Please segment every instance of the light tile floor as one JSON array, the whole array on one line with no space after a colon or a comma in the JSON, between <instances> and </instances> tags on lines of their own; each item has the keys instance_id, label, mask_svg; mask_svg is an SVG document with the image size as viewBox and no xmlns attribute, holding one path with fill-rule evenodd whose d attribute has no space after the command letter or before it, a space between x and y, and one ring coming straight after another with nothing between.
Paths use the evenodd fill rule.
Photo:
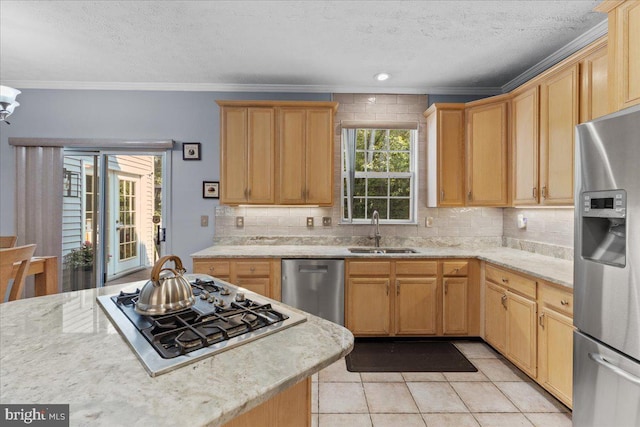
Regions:
<instances>
[{"instance_id":1,"label":"light tile floor","mask_svg":"<svg viewBox=\"0 0 640 427\"><path fill-rule=\"evenodd\" d=\"M454 344L479 370L474 373L353 373L347 371L344 358L314 375L312 386L312 426L317 427L487 427L515 427L519 426L536 427L571 427L571 415L568 409L485 343L474 341L459 341Z\"/></svg>"}]
</instances>

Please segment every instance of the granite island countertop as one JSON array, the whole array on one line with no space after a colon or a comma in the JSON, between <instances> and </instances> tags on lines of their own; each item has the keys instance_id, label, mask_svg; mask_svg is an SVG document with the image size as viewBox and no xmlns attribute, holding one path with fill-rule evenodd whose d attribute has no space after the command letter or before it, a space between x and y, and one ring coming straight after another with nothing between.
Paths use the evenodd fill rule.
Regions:
<instances>
[{"instance_id":1,"label":"granite island countertop","mask_svg":"<svg viewBox=\"0 0 640 427\"><path fill-rule=\"evenodd\" d=\"M507 268L564 286L573 290L573 262L561 259L510 248L496 247L481 249L471 249L444 247L411 247L417 253L389 254L357 254L349 252L348 247L342 246L310 245L215 245L190 255L194 258L220 257L225 258L370 258L476 258Z\"/></svg>"},{"instance_id":2,"label":"granite island countertop","mask_svg":"<svg viewBox=\"0 0 640 427\"><path fill-rule=\"evenodd\" d=\"M222 425L348 354L353 346L353 335L345 328L312 315L302 323L156 377L151 377L101 309L96 300L98 295L109 295L142 286L143 282L59 294L0 304L0 402L28 404L70 404L70 426L133 426Z\"/></svg>"}]
</instances>

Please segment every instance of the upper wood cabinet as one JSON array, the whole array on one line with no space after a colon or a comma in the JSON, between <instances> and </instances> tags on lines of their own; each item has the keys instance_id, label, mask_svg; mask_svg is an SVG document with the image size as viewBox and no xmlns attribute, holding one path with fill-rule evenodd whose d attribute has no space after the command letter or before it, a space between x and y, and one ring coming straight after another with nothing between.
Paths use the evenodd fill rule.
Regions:
<instances>
[{"instance_id":1,"label":"upper wood cabinet","mask_svg":"<svg viewBox=\"0 0 640 427\"><path fill-rule=\"evenodd\" d=\"M609 54L608 65L609 78L608 82L609 92L609 103L611 111L617 111L640 103L640 1L634 0L624 1L605 1L598 5L597 11L608 13Z\"/></svg>"},{"instance_id":2,"label":"upper wood cabinet","mask_svg":"<svg viewBox=\"0 0 640 427\"><path fill-rule=\"evenodd\" d=\"M512 185L513 191L512 200L514 205L534 205L538 203L539 157L539 89L537 85L525 90L516 92L512 102L512 161L513 181Z\"/></svg>"},{"instance_id":3,"label":"upper wood cabinet","mask_svg":"<svg viewBox=\"0 0 640 427\"><path fill-rule=\"evenodd\" d=\"M580 63L580 124L608 114L610 111L608 100L609 95L608 84L608 48L606 43L602 43L604 44L586 57Z\"/></svg>"},{"instance_id":4,"label":"upper wood cabinet","mask_svg":"<svg viewBox=\"0 0 640 427\"><path fill-rule=\"evenodd\" d=\"M465 104L433 104L424 114L426 121L428 150L427 155L427 171L428 175L427 186L427 206L432 207L453 207L465 205L465 138L464 134L465 122Z\"/></svg>"},{"instance_id":5,"label":"upper wood cabinet","mask_svg":"<svg viewBox=\"0 0 640 427\"><path fill-rule=\"evenodd\" d=\"M333 201L333 160L334 156L333 147L333 111L329 108L307 108L285 107L278 110L280 131L279 138L279 194L278 201L282 204L308 204L331 205Z\"/></svg>"},{"instance_id":6,"label":"upper wood cabinet","mask_svg":"<svg viewBox=\"0 0 640 427\"><path fill-rule=\"evenodd\" d=\"M509 202L508 185L508 122L509 101L507 96L499 96L486 100L478 101L467 104L466 116L467 130L467 206L507 206Z\"/></svg>"},{"instance_id":7,"label":"upper wood cabinet","mask_svg":"<svg viewBox=\"0 0 640 427\"><path fill-rule=\"evenodd\" d=\"M333 202L333 116L338 104L333 102L272 101L216 101L220 107L221 123L221 203L233 205L244 204L308 204L330 206Z\"/></svg>"},{"instance_id":8,"label":"upper wood cabinet","mask_svg":"<svg viewBox=\"0 0 640 427\"><path fill-rule=\"evenodd\" d=\"M275 202L275 177L274 173L275 159L275 110L271 108L231 107L221 107L221 202L229 204L257 203L266 204Z\"/></svg>"},{"instance_id":9,"label":"upper wood cabinet","mask_svg":"<svg viewBox=\"0 0 640 427\"><path fill-rule=\"evenodd\" d=\"M578 64L574 64L551 74L541 82L540 87L540 189L541 203L545 205L573 205L574 137L574 131L579 119L578 77L579 73Z\"/></svg>"}]
</instances>

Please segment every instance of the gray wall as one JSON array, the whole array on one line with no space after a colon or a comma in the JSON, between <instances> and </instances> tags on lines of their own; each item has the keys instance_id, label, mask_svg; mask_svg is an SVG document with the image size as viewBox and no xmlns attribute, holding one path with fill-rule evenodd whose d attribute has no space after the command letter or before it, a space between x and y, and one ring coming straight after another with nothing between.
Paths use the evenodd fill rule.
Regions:
<instances>
[{"instance_id":1,"label":"gray wall","mask_svg":"<svg viewBox=\"0 0 640 427\"><path fill-rule=\"evenodd\" d=\"M219 163L219 110L215 100L226 99L320 100L325 102L331 99L331 94L191 92L128 91L68 90L23 90L18 99L20 105L9 119L11 126L0 122L0 235L16 234L15 201L15 149L7 143L9 137L54 138L172 139L178 142L172 153L172 225L172 252L182 258L187 266L191 265L189 255L211 245L215 227L215 207L219 201L202 199L202 180L218 181L220 177ZM202 142L202 161L182 161L181 142ZM209 215L210 220L208 228L200 227L200 215Z\"/></svg>"}]
</instances>

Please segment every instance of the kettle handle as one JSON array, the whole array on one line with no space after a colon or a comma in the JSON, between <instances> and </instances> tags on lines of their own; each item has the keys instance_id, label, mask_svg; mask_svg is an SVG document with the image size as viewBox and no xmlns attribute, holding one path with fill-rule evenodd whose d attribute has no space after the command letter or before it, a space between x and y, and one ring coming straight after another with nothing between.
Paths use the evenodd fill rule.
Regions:
<instances>
[{"instance_id":1,"label":"kettle handle","mask_svg":"<svg viewBox=\"0 0 640 427\"><path fill-rule=\"evenodd\" d=\"M175 269L180 275L186 271L183 267L182 263L179 257L175 255L167 255L160 258L155 264L152 270L151 275L151 281L158 284L159 280L160 272L163 270L162 267L165 263L169 261L173 261L175 265Z\"/></svg>"}]
</instances>

